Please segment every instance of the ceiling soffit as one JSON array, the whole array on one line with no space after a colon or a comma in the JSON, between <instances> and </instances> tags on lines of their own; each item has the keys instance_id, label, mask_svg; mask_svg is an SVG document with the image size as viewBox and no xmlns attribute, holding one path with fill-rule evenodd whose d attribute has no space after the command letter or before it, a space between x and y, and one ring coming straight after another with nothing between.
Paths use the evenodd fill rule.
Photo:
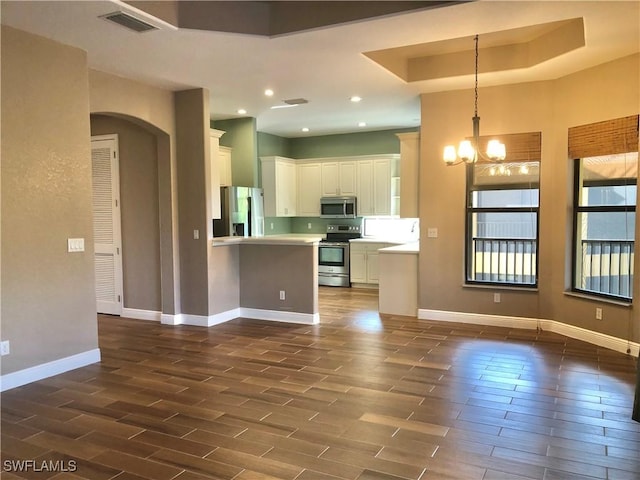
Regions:
<instances>
[{"instance_id":1,"label":"ceiling soffit","mask_svg":"<svg viewBox=\"0 0 640 480\"><path fill-rule=\"evenodd\" d=\"M585 46L584 22L582 18L566 20L489 33L481 35L479 41L479 73L485 73L528 68L560 56L574 50ZM369 52L363 53L369 58L408 83L473 74L475 66L475 54L473 36Z\"/></svg>"},{"instance_id":2,"label":"ceiling soffit","mask_svg":"<svg viewBox=\"0 0 640 480\"><path fill-rule=\"evenodd\" d=\"M437 0L419 1L376 1L372 2L356 1L201 1L182 0L178 1L152 0L130 0L126 3L145 12L180 28L259 35L271 37L368 19L418 10L431 9L465 3L464 1Z\"/></svg>"}]
</instances>

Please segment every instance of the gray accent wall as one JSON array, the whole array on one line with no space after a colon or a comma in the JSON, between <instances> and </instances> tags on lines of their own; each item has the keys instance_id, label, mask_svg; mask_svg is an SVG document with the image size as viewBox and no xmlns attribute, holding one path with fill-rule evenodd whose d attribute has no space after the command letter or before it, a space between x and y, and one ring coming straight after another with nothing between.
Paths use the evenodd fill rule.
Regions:
<instances>
[{"instance_id":1,"label":"gray accent wall","mask_svg":"<svg viewBox=\"0 0 640 480\"><path fill-rule=\"evenodd\" d=\"M216 121L211 124L213 128L226 132L220 139L220 145L226 146L232 148L231 156L232 170L232 185L237 186L257 187L261 184L258 157L258 142L256 128L256 119L251 117Z\"/></svg>"},{"instance_id":2,"label":"gray accent wall","mask_svg":"<svg viewBox=\"0 0 640 480\"><path fill-rule=\"evenodd\" d=\"M93 350L98 347L94 278L88 67L86 52L2 25L1 88L1 233L1 298L2 340L10 341L11 354L2 357L1 371L3 375ZM67 238L84 238L85 252L67 253Z\"/></svg>"},{"instance_id":3,"label":"gray accent wall","mask_svg":"<svg viewBox=\"0 0 640 480\"><path fill-rule=\"evenodd\" d=\"M209 314L212 315L236 309L240 306L240 272L239 265L240 245L231 245L223 247L212 247L209 271L209 299L210 303Z\"/></svg>"},{"instance_id":4,"label":"gray accent wall","mask_svg":"<svg viewBox=\"0 0 640 480\"><path fill-rule=\"evenodd\" d=\"M181 293L181 313L205 316L209 315L208 274L209 253L211 249L208 239L213 237L210 202L210 153L208 120L209 110L209 93L204 89L193 89L174 93L176 124L176 145L178 188ZM194 231L199 231L196 239Z\"/></svg>"},{"instance_id":5,"label":"gray accent wall","mask_svg":"<svg viewBox=\"0 0 640 480\"><path fill-rule=\"evenodd\" d=\"M317 248L312 245L297 246L293 245L274 245L240 244L240 276L241 280L240 303L242 307L313 314L318 312L317 295L318 290L317 279ZM283 289L286 293L285 300L279 300L279 293Z\"/></svg>"},{"instance_id":6,"label":"gray accent wall","mask_svg":"<svg viewBox=\"0 0 640 480\"><path fill-rule=\"evenodd\" d=\"M400 153L400 145L396 133L410 132L419 130L415 129L397 129L322 136L302 137L290 139L290 151L291 157L296 159L350 156L395 153Z\"/></svg>"},{"instance_id":7,"label":"gray accent wall","mask_svg":"<svg viewBox=\"0 0 640 480\"><path fill-rule=\"evenodd\" d=\"M162 311L161 286L158 166L158 152L156 136L147 130L125 119L100 115L91 115L91 135L118 134L121 216L124 307L152 311Z\"/></svg>"}]
</instances>

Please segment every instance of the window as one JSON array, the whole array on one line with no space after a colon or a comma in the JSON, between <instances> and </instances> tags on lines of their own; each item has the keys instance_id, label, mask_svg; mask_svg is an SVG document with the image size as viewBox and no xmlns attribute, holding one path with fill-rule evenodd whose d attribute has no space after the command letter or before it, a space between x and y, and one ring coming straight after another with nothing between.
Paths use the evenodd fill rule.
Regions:
<instances>
[{"instance_id":1,"label":"window","mask_svg":"<svg viewBox=\"0 0 640 480\"><path fill-rule=\"evenodd\" d=\"M577 291L606 296L628 301L632 300L636 200L637 194L637 175L638 153L621 154L583 158L575 161L574 216L574 275L573 288Z\"/></svg>"},{"instance_id":2,"label":"window","mask_svg":"<svg viewBox=\"0 0 640 480\"><path fill-rule=\"evenodd\" d=\"M530 133L507 135L500 138L505 143L508 157L501 163L478 163L467 166L466 277L466 284L484 284L523 287L537 287L539 204L539 181L541 133Z\"/></svg>"},{"instance_id":3,"label":"window","mask_svg":"<svg viewBox=\"0 0 640 480\"><path fill-rule=\"evenodd\" d=\"M634 250L638 165L638 115L569 128L568 134L568 157L574 160L573 248L572 290L584 293L630 302L632 298L633 286Z\"/></svg>"}]
</instances>

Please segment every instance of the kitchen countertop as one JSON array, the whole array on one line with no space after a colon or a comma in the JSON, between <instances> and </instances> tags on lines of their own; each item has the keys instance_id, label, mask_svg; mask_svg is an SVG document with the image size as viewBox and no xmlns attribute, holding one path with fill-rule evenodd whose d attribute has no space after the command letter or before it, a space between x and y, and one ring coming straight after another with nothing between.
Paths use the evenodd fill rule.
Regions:
<instances>
[{"instance_id":1,"label":"kitchen countertop","mask_svg":"<svg viewBox=\"0 0 640 480\"><path fill-rule=\"evenodd\" d=\"M407 243L390 247L383 248L378 250L379 253L398 254L415 254L419 253L419 241L415 241L413 242Z\"/></svg>"},{"instance_id":2,"label":"kitchen countertop","mask_svg":"<svg viewBox=\"0 0 640 480\"><path fill-rule=\"evenodd\" d=\"M258 237L240 237L236 236L218 237L214 237L212 240L212 247L227 246L237 244L249 244L272 245L311 245L319 243L325 236L318 234L282 234L280 235L270 235Z\"/></svg>"},{"instance_id":3,"label":"kitchen countertop","mask_svg":"<svg viewBox=\"0 0 640 480\"><path fill-rule=\"evenodd\" d=\"M349 242L356 243L385 243L397 245L401 245L406 244L409 242L414 243L414 240L402 239L391 237L390 238L384 237L363 237L361 238L353 239Z\"/></svg>"}]
</instances>

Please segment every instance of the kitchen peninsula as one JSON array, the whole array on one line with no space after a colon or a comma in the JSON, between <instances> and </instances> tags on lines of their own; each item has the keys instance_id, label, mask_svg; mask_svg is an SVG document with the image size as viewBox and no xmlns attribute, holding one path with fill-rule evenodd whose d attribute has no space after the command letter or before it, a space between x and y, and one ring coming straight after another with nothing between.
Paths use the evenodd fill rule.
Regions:
<instances>
[{"instance_id":1,"label":"kitchen peninsula","mask_svg":"<svg viewBox=\"0 0 640 480\"><path fill-rule=\"evenodd\" d=\"M319 324L318 295L318 245L322 235L294 234L257 237L214 237L211 244L212 266L209 270L210 301L213 311L209 317L209 326L239 317L248 317L258 319L296 323L311 324Z\"/></svg>"}]
</instances>

